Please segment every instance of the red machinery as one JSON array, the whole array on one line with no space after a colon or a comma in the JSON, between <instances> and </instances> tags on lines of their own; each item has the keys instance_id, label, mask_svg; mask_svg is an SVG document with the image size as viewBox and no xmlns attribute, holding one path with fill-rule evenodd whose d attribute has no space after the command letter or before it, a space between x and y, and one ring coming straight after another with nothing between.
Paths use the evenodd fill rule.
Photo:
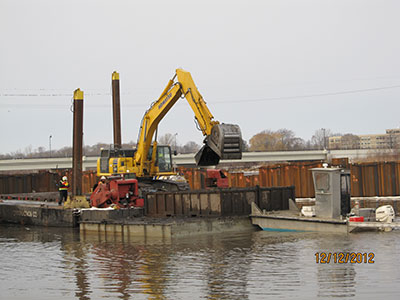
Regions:
<instances>
[{"instance_id":1,"label":"red machinery","mask_svg":"<svg viewBox=\"0 0 400 300\"><path fill-rule=\"evenodd\" d=\"M119 208L136 207L144 207L144 199L139 198L138 189L138 181L134 179L111 178L108 183L100 184L94 190L90 197L90 203L92 207L104 208L109 207L113 204Z\"/></svg>"},{"instance_id":2,"label":"red machinery","mask_svg":"<svg viewBox=\"0 0 400 300\"><path fill-rule=\"evenodd\" d=\"M227 177L222 170L218 169L207 169L206 188L218 187L219 188L228 188L229 186L229 182Z\"/></svg>"}]
</instances>

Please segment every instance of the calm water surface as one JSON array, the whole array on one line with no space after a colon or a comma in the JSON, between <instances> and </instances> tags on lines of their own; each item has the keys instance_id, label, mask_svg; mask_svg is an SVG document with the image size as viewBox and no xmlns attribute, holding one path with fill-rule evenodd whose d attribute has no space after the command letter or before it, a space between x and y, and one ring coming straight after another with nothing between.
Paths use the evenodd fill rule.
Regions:
<instances>
[{"instance_id":1,"label":"calm water surface","mask_svg":"<svg viewBox=\"0 0 400 300\"><path fill-rule=\"evenodd\" d=\"M400 251L400 232L382 233L363 233L347 235L304 233L285 233L257 232L195 236L171 240L143 239L125 241L118 239L103 241L97 235L81 236L78 231L67 229L0 225L0 299L267 299L286 298L309 299L331 297L342 299L400 299L400 266L398 262ZM371 252L375 253L374 264L334 264L316 264L315 252Z\"/></svg>"}]
</instances>

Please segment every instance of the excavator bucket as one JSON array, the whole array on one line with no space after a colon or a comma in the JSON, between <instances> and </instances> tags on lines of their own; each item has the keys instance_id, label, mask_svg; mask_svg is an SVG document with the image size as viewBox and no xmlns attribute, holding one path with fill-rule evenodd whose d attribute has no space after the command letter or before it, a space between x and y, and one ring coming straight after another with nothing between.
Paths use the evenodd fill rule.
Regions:
<instances>
[{"instance_id":1,"label":"excavator bucket","mask_svg":"<svg viewBox=\"0 0 400 300\"><path fill-rule=\"evenodd\" d=\"M199 166L206 166L217 165L221 159L223 160L238 159L242 159L242 142L241 131L238 125L228 124L218 124L213 127L211 131L211 135L207 136L204 141L205 144L195 156L196 164Z\"/></svg>"}]
</instances>

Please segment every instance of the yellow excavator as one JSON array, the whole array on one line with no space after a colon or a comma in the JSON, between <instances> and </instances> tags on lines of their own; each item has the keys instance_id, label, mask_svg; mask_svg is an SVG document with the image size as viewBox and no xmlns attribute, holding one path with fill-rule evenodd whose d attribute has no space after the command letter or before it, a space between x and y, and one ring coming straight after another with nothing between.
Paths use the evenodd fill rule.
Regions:
<instances>
[{"instance_id":1,"label":"yellow excavator","mask_svg":"<svg viewBox=\"0 0 400 300\"><path fill-rule=\"evenodd\" d=\"M135 178L142 182L146 182L152 185L161 177L165 183L168 176L176 175L173 171L172 155L170 145L157 145L157 130L159 123L177 101L181 98L186 98L194 113L197 125L205 137L203 146L195 156L196 164L200 166L208 166L217 165L221 159L242 159L242 139L240 129L238 125L218 123L214 118L194 83L190 73L182 69L177 69L175 74L166 87L157 101L153 102L150 108L146 111L142 120L136 149L103 149L97 164L97 176L123 175L127 178Z\"/></svg>"}]
</instances>

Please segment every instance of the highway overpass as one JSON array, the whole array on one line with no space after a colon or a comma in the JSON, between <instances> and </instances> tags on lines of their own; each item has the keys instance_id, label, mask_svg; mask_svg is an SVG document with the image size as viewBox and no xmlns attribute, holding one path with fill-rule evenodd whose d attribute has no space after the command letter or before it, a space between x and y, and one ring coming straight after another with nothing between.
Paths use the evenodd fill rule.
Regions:
<instances>
[{"instance_id":1,"label":"highway overpass","mask_svg":"<svg viewBox=\"0 0 400 300\"><path fill-rule=\"evenodd\" d=\"M220 161L224 163L259 163L259 164L275 162L298 161L326 160L332 158L338 158L347 157L351 160L365 158L371 155L384 152L390 153L393 150L387 149L372 150L362 149L356 150L332 150L328 151L324 150L300 151L288 151L266 152L244 152L242 160ZM43 169L59 169L72 168L72 158L41 158L39 159L22 159L0 160L0 171L38 170ZM194 154L179 154L173 158L177 166L195 166ZM98 157L83 157L83 170L95 169L97 164Z\"/></svg>"}]
</instances>

